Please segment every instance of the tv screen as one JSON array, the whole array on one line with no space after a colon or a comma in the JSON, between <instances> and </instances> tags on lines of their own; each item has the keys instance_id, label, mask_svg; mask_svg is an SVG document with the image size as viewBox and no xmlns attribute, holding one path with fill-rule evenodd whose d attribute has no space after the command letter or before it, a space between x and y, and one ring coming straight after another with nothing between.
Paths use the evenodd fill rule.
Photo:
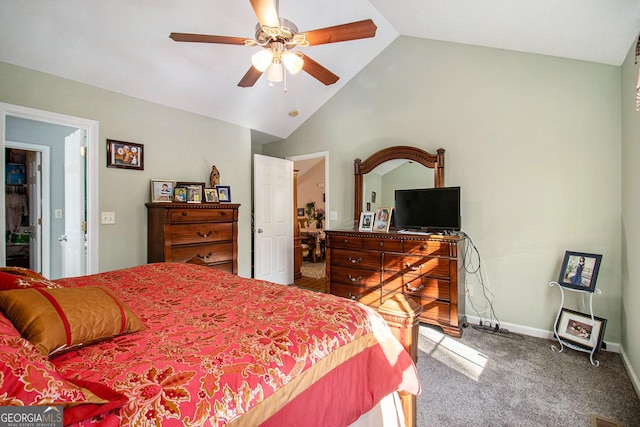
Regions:
<instances>
[{"instance_id":1,"label":"tv screen","mask_svg":"<svg viewBox=\"0 0 640 427\"><path fill-rule=\"evenodd\" d=\"M395 190L395 207L394 211L395 227L400 229L428 231L433 230L461 230L460 203L460 187L441 187L438 188Z\"/></svg>"}]
</instances>

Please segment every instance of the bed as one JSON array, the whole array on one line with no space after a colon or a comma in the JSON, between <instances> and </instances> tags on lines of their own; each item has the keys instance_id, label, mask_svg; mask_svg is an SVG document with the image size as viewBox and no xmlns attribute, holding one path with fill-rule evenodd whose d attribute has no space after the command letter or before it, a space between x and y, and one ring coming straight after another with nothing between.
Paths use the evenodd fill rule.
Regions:
<instances>
[{"instance_id":1,"label":"bed","mask_svg":"<svg viewBox=\"0 0 640 427\"><path fill-rule=\"evenodd\" d=\"M192 264L157 263L87 276L49 281L27 271L0 292L0 405L64 405L64 425L195 426L203 425L222 426L347 426L365 418L383 398L389 399L395 392L419 394L420 386L413 361L378 313L368 307L342 298L247 278ZM57 321L62 332L50 332ZM55 317L35 326L45 316Z\"/></svg>"}]
</instances>

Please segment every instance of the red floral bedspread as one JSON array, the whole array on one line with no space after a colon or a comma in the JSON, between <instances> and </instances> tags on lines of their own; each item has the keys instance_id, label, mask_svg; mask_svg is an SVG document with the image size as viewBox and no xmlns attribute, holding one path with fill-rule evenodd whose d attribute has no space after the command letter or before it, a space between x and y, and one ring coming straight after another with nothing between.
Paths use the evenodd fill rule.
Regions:
<instances>
[{"instance_id":1,"label":"red floral bedspread","mask_svg":"<svg viewBox=\"0 0 640 427\"><path fill-rule=\"evenodd\" d=\"M86 425L97 422L132 426L251 425L306 425L330 426L347 425L374 406L380 398L396 390L418 393L420 389L414 366L409 356L392 336L383 320L372 310L359 304L333 296L236 276L208 268L187 264L152 264L122 270L56 281L64 286L107 286L129 305L147 327L144 331L121 336L54 357L52 361L64 377L101 383L126 396L129 402L115 412L79 424Z\"/></svg>"}]
</instances>

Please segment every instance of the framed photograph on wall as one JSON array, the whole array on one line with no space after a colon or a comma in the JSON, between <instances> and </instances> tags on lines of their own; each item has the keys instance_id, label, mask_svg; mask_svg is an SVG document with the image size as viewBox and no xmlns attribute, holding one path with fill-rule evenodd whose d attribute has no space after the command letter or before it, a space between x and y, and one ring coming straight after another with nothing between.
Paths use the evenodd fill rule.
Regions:
<instances>
[{"instance_id":1,"label":"framed photograph on wall","mask_svg":"<svg viewBox=\"0 0 640 427\"><path fill-rule=\"evenodd\" d=\"M214 188L205 188L205 202L210 203L220 202L219 201L218 194L216 189Z\"/></svg>"},{"instance_id":2,"label":"framed photograph on wall","mask_svg":"<svg viewBox=\"0 0 640 427\"><path fill-rule=\"evenodd\" d=\"M174 190L174 181L170 180L151 179L151 202L172 202L173 198Z\"/></svg>"},{"instance_id":3,"label":"framed photograph on wall","mask_svg":"<svg viewBox=\"0 0 640 427\"><path fill-rule=\"evenodd\" d=\"M220 202L223 203L230 203L231 201L231 191L230 186L215 185L218 192L218 197Z\"/></svg>"},{"instance_id":4,"label":"framed photograph on wall","mask_svg":"<svg viewBox=\"0 0 640 427\"><path fill-rule=\"evenodd\" d=\"M592 320L590 315L565 308L562 308L561 313L555 326L559 338L570 343L591 351L595 348L598 352L602 345L603 338L607 320L602 318L596 317Z\"/></svg>"},{"instance_id":5,"label":"framed photograph on wall","mask_svg":"<svg viewBox=\"0 0 640 427\"><path fill-rule=\"evenodd\" d=\"M578 290L589 292L594 292L596 285L596 281L600 265L603 255L569 251L566 251L563 262L558 282L561 286Z\"/></svg>"},{"instance_id":6,"label":"framed photograph on wall","mask_svg":"<svg viewBox=\"0 0 640 427\"><path fill-rule=\"evenodd\" d=\"M143 145L139 144L113 140L107 139L107 167L121 168L125 169L144 170L144 156Z\"/></svg>"},{"instance_id":7,"label":"framed photograph on wall","mask_svg":"<svg viewBox=\"0 0 640 427\"><path fill-rule=\"evenodd\" d=\"M377 232L387 232L389 231L391 216L393 208L391 207L382 207L377 210L375 217L374 227L372 231Z\"/></svg>"},{"instance_id":8,"label":"framed photograph on wall","mask_svg":"<svg viewBox=\"0 0 640 427\"><path fill-rule=\"evenodd\" d=\"M375 213L373 212L361 212L359 224L359 231L372 231L375 217Z\"/></svg>"},{"instance_id":9,"label":"framed photograph on wall","mask_svg":"<svg viewBox=\"0 0 640 427\"><path fill-rule=\"evenodd\" d=\"M305 215L304 208L297 208L297 216L300 217L304 217Z\"/></svg>"}]
</instances>

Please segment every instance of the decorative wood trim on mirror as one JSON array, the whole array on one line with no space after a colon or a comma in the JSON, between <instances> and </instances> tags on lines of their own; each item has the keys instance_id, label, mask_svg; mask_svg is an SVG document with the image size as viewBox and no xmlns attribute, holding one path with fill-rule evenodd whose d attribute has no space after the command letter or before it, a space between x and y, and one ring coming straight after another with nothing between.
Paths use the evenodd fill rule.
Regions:
<instances>
[{"instance_id":1,"label":"decorative wood trim on mirror","mask_svg":"<svg viewBox=\"0 0 640 427\"><path fill-rule=\"evenodd\" d=\"M441 148L437 150L437 154L432 154L418 148L407 146L393 146L381 150L373 154L363 161L359 159L354 159L354 173L355 179L354 200L355 204L354 209L354 223L357 227L362 209L363 199L363 174L370 172L379 165L389 160L400 159L405 159L419 163L428 168L434 169L434 187L444 187L444 157L445 149Z\"/></svg>"}]
</instances>

